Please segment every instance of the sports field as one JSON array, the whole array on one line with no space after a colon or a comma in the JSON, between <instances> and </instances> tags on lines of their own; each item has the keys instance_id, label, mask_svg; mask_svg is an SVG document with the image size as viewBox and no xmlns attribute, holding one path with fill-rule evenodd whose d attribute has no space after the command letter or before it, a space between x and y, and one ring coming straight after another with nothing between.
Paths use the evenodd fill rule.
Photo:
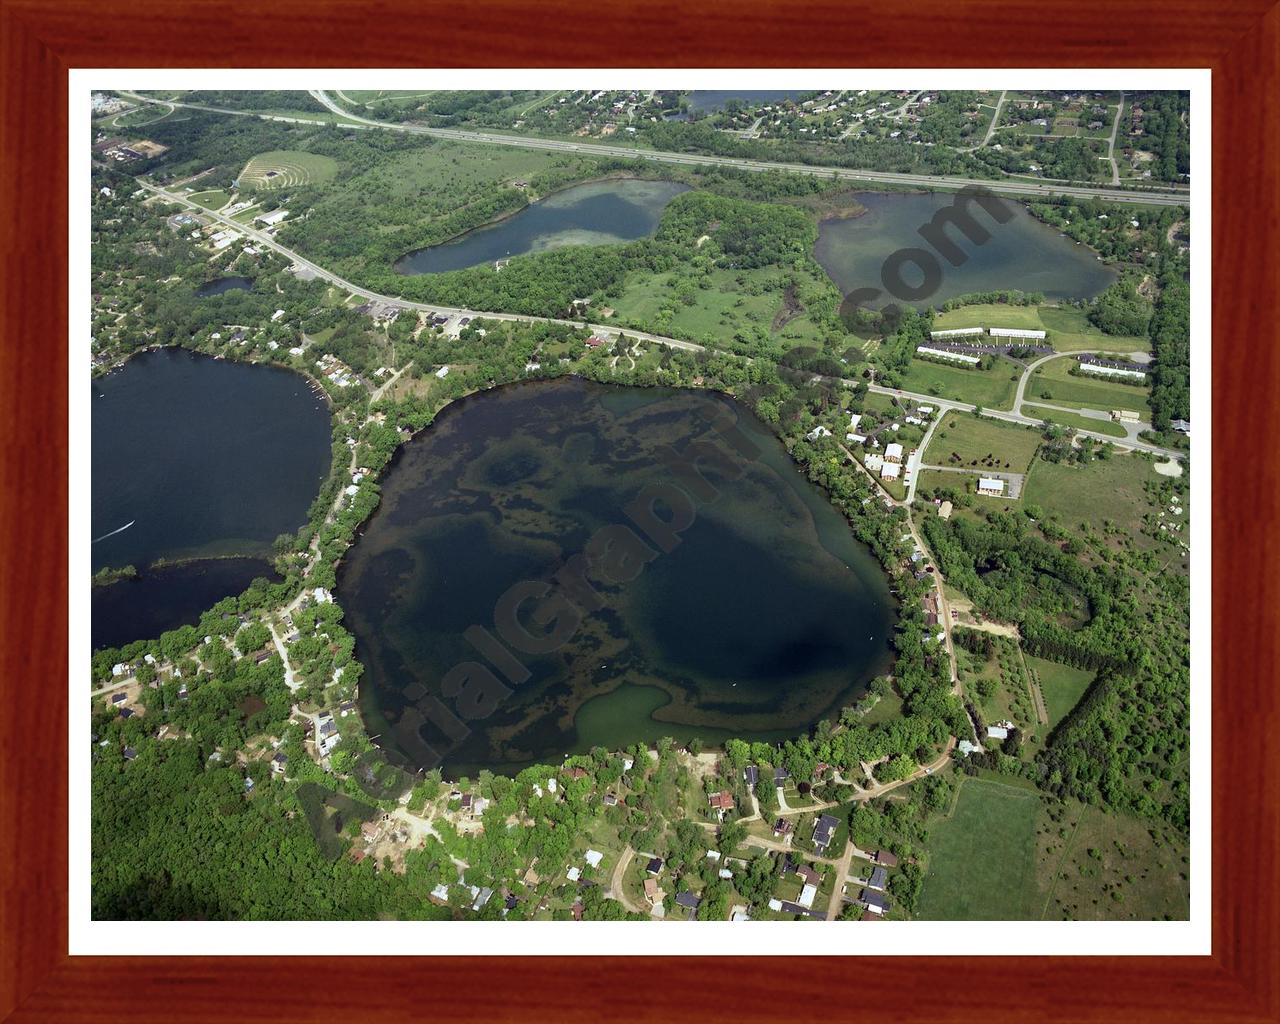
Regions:
<instances>
[{"instance_id":1,"label":"sports field","mask_svg":"<svg viewBox=\"0 0 1280 1024\"><path fill-rule=\"evenodd\" d=\"M326 156L300 151L272 151L252 156L239 175L238 182L241 188L264 190L293 187L310 184L319 184L332 180L336 175L338 166L335 160Z\"/></svg>"}]
</instances>

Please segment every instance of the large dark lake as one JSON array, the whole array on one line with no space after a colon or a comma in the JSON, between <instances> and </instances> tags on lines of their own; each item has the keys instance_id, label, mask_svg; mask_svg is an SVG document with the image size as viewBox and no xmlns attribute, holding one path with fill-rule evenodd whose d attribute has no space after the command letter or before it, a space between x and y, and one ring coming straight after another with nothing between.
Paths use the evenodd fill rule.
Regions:
<instances>
[{"instance_id":1,"label":"large dark lake","mask_svg":"<svg viewBox=\"0 0 1280 1024\"><path fill-rule=\"evenodd\" d=\"M955 196L941 193L918 194L860 193L853 196L867 211L858 217L823 221L814 255L844 294L859 288L883 288L882 267L892 254L903 248L923 248L935 255L943 272L938 292L915 303L905 303L888 296L864 304L875 308L895 300L901 305L936 306L950 298L969 293L1006 289L1041 292L1049 299L1093 298L1116 280L1116 272L1098 260L1094 252L1034 218L1024 205L1008 199L1001 200L1014 215L1007 223L997 223L974 202L969 208L976 221L990 232L991 238L984 244L971 243L956 227L946 230L967 258L955 268L920 236L919 229L930 222L939 209L952 205ZM915 266L908 263L901 277L910 288L920 285L922 278Z\"/></svg>"},{"instance_id":2,"label":"large dark lake","mask_svg":"<svg viewBox=\"0 0 1280 1024\"><path fill-rule=\"evenodd\" d=\"M895 606L881 567L819 491L804 479L772 432L727 398L688 391L619 388L568 379L504 387L457 403L401 452L383 482L382 503L342 565L337 588L365 670L359 698L369 731L392 757L417 767L431 766L435 749L452 776L485 768L506 772L602 744L611 748L661 737L776 739L795 735L852 700L888 665ZM412 707L439 697L452 710L459 708L440 681L459 662L486 662L463 634L474 625L501 637L494 610L513 583L548 580L603 527L628 523L623 508L648 486L678 479L660 458L663 446L714 439L712 417L732 417L760 454L734 460L744 471L736 478L713 465L702 467L719 494L702 504L672 552L659 554L630 581L608 586L594 569L588 576L603 605L588 608L565 642L547 653L518 655L531 674L454 745L431 723L420 728ZM519 619L536 636L556 625L532 622L541 601L534 600Z\"/></svg>"},{"instance_id":3,"label":"large dark lake","mask_svg":"<svg viewBox=\"0 0 1280 1024\"><path fill-rule=\"evenodd\" d=\"M509 218L467 233L451 241L409 253L396 262L395 271L408 275L441 272L466 268L510 257L570 245L608 244L644 237L654 232L662 213L672 198L690 187L677 183L631 179L616 179L571 187L531 204Z\"/></svg>"},{"instance_id":4,"label":"large dark lake","mask_svg":"<svg viewBox=\"0 0 1280 1024\"><path fill-rule=\"evenodd\" d=\"M331 455L330 419L327 407L304 377L284 369L233 363L176 349L163 349L135 356L118 371L92 382L92 570L133 564L144 578L99 589L94 596L95 647L99 622L113 645L130 631L124 624L132 614L137 622L136 640L193 620L212 602L243 590L254 576L271 575L265 557L277 535L298 530L328 471ZM195 560L154 575L146 568L160 561ZM207 560L227 555L241 556L215 568Z\"/></svg>"},{"instance_id":5,"label":"large dark lake","mask_svg":"<svg viewBox=\"0 0 1280 1024\"><path fill-rule=\"evenodd\" d=\"M758 90L700 90L689 93L689 104L692 109L700 111L720 111L733 99L749 105L776 103L806 95L813 90L784 90L780 91Z\"/></svg>"}]
</instances>

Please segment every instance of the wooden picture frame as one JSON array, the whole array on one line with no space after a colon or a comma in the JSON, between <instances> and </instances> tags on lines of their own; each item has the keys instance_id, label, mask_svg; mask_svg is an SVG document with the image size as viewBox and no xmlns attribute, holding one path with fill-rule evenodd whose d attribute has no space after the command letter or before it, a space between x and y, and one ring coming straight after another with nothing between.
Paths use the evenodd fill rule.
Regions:
<instances>
[{"instance_id":1,"label":"wooden picture frame","mask_svg":"<svg viewBox=\"0 0 1280 1024\"><path fill-rule=\"evenodd\" d=\"M829 1019L1058 1021L1280 1021L1279 889L1280 777L1273 762L1280 639L1276 574L1277 446L1267 424L1280 370L1276 343L1277 246L1262 230L1280 227L1280 8L1266 0L1231 3L921 3L863 7L813 2L712 6L545 3L387 5L287 0L267 5L66 0L0 0L0 53L5 74L0 152L3 335L0 341L0 435L4 440L0 495L0 629L5 657L0 763L0 1021L104 1021L517 1020L756 1020L796 1011ZM637 932L636 957L451 959L339 956L323 958L71 957L67 951L68 865L67 840L67 409L67 71L75 67L355 67L686 66L939 67L959 61L974 67L1209 67L1213 73L1214 442L1221 453L1213 482L1213 950L1207 957L987 958L875 958L865 949L838 949L857 956L762 962L643 956L645 931Z\"/></svg>"}]
</instances>

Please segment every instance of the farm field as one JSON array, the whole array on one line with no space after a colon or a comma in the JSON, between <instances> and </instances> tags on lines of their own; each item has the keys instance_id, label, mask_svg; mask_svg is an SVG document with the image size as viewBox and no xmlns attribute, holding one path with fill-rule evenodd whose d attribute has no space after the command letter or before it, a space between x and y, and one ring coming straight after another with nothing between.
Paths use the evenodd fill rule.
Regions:
<instances>
[{"instance_id":1,"label":"farm field","mask_svg":"<svg viewBox=\"0 0 1280 1024\"><path fill-rule=\"evenodd\" d=\"M901 388L907 390L996 409L1006 409L1010 406L1016 387L1017 370L1009 363L998 364L992 371L965 369L913 358L908 368L902 376Z\"/></svg>"},{"instance_id":2,"label":"farm field","mask_svg":"<svg viewBox=\"0 0 1280 1024\"><path fill-rule=\"evenodd\" d=\"M1035 430L963 413L945 414L924 454L924 462L930 465L970 468L977 472L985 468L1025 473L1040 442L1040 436ZM983 463L989 454L995 464L984 467Z\"/></svg>"},{"instance_id":3,"label":"farm field","mask_svg":"<svg viewBox=\"0 0 1280 1024\"><path fill-rule=\"evenodd\" d=\"M1081 669L1036 657L1026 655L1025 659L1028 666L1038 677L1049 718L1049 728L1055 727L1073 709L1087 690L1095 675L1091 670Z\"/></svg>"},{"instance_id":4,"label":"farm field","mask_svg":"<svg viewBox=\"0 0 1280 1024\"><path fill-rule=\"evenodd\" d=\"M1126 438L1127 432L1122 425L1112 420L1095 420L1085 416L1037 405L1026 401L1023 406L1023 415L1034 416L1055 424L1087 430L1119 438Z\"/></svg>"},{"instance_id":5,"label":"farm field","mask_svg":"<svg viewBox=\"0 0 1280 1024\"><path fill-rule=\"evenodd\" d=\"M1036 824L1042 801L1035 793L986 779L967 778L962 781L953 811L930 828L930 856L915 918L926 920L1023 920L1039 918L1040 905L1036 882Z\"/></svg>"},{"instance_id":6,"label":"farm field","mask_svg":"<svg viewBox=\"0 0 1280 1024\"><path fill-rule=\"evenodd\" d=\"M331 181L336 175L338 167L337 161L327 156L301 151L290 151L286 150L261 153L251 158L240 173L238 181L241 188L264 190L321 184Z\"/></svg>"},{"instance_id":7,"label":"farm field","mask_svg":"<svg viewBox=\"0 0 1280 1024\"><path fill-rule=\"evenodd\" d=\"M1096 528L1109 519L1129 534L1136 545L1149 546L1151 541L1139 533L1143 519L1155 507L1143 488L1145 484L1164 480L1155 471L1152 461L1132 454L1096 460L1084 466L1074 466L1037 461L1026 481L1022 497L1024 504L1033 505L1069 524L1085 521Z\"/></svg>"},{"instance_id":8,"label":"farm field","mask_svg":"<svg viewBox=\"0 0 1280 1024\"><path fill-rule=\"evenodd\" d=\"M1014 306L1003 304L983 304L963 307L936 315L933 329L938 330L979 326L1042 330L1050 332L1048 341L1059 351L1070 352L1085 349L1101 349L1118 352L1149 351L1150 343L1147 337L1115 336L1107 335L1089 323L1084 310L1049 305L1033 306Z\"/></svg>"}]
</instances>

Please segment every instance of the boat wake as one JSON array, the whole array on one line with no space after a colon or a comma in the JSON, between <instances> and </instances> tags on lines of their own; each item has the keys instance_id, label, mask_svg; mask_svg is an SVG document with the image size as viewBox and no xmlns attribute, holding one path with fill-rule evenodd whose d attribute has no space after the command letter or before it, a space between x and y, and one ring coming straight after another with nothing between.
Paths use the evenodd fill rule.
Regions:
<instances>
[{"instance_id":1,"label":"boat wake","mask_svg":"<svg viewBox=\"0 0 1280 1024\"><path fill-rule=\"evenodd\" d=\"M92 543L96 543L103 540L120 533L132 526L137 520L133 520L121 527L97 538L93 539Z\"/></svg>"}]
</instances>

